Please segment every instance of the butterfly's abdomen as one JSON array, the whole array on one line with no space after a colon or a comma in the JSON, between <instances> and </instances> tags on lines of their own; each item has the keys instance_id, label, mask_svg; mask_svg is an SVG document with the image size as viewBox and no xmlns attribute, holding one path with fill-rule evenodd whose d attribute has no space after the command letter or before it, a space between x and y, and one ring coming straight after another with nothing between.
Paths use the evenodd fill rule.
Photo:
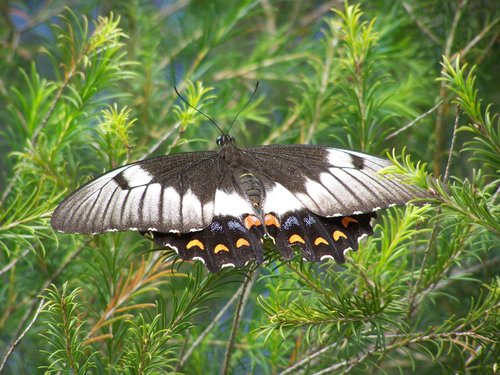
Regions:
<instances>
[{"instance_id":1,"label":"butterfly's abdomen","mask_svg":"<svg viewBox=\"0 0 500 375\"><path fill-rule=\"evenodd\" d=\"M248 197L254 208L260 208L263 200L265 190L263 185L259 178L252 174L253 173L246 172L239 174L238 180L241 187Z\"/></svg>"},{"instance_id":2,"label":"butterfly's abdomen","mask_svg":"<svg viewBox=\"0 0 500 375\"><path fill-rule=\"evenodd\" d=\"M248 160L248 156L233 144L227 144L221 149L220 156L221 160L226 164L227 171L233 178L233 182L239 189L240 193L246 196L256 212L260 212L265 198L265 188L260 178L253 173L247 168Z\"/></svg>"}]
</instances>

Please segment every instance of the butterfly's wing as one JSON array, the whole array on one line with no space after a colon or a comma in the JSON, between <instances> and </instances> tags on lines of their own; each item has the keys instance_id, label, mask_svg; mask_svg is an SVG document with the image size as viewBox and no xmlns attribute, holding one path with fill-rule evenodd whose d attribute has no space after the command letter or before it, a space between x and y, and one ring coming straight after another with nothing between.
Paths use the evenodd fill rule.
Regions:
<instances>
[{"instance_id":1,"label":"butterfly's wing","mask_svg":"<svg viewBox=\"0 0 500 375\"><path fill-rule=\"evenodd\" d=\"M218 177L217 152L191 152L148 159L117 168L95 179L77 190L65 199L54 211L51 221L53 228L61 232L91 234L127 230L173 232L187 233L205 228L211 223L214 215L214 196L219 182ZM215 177L206 179L207 174Z\"/></svg>"},{"instance_id":2,"label":"butterfly's wing","mask_svg":"<svg viewBox=\"0 0 500 375\"><path fill-rule=\"evenodd\" d=\"M361 237L372 234L370 223L376 209L404 203L413 198L426 196L425 192L379 175L378 171L391 163L382 159L354 152L313 146L290 145L286 146L265 146L240 150L230 145L230 150L237 158L224 159L221 152L200 152L179 154L141 161L116 169L101 176L74 192L59 205L52 215L52 226L61 232L100 233L108 231L136 230L149 233L158 244L174 248L183 260L198 259L203 261L211 272L228 265L240 267L251 261L261 262L263 258L262 238L267 234L273 238L283 258L289 259L294 255L293 246L299 246L304 258L316 261L331 257L340 262L344 261L344 251L349 248L356 250ZM258 208L249 198L249 193L254 196L260 193ZM243 178L251 184L243 184Z\"/></svg>"},{"instance_id":3,"label":"butterfly's wing","mask_svg":"<svg viewBox=\"0 0 500 375\"><path fill-rule=\"evenodd\" d=\"M428 197L427 192L412 186L402 183L395 178L384 176L378 173L382 168L392 165L388 160L353 151L305 145L273 145L245 149L253 161L253 166L275 183L267 192L269 209L279 213L290 211L291 206L304 207L318 215L328 217L351 215L371 212L394 205L402 205L415 198Z\"/></svg>"},{"instance_id":4,"label":"butterfly's wing","mask_svg":"<svg viewBox=\"0 0 500 375\"><path fill-rule=\"evenodd\" d=\"M344 252L348 249L357 250L360 238L373 233L370 222L378 209L405 204L411 199L428 196L427 192L378 173L383 168L392 164L389 161L365 154L352 151L304 145L272 145L245 149L252 169L266 181L266 194L263 207L267 232L273 237L280 252L284 258L290 258L293 254L292 246L299 246L305 259L318 261L325 258L333 258L339 262L344 261Z\"/></svg>"},{"instance_id":5,"label":"butterfly's wing","mask_svg":"<svg viewBox=\"0 0 500 375\"><path fill-rule=\"evenodd\" d=\"M225 265L243 266L250 261L255 260L262 262L262 238L264 234L262 225L248 229L241 219L253 211L251 204L238 192L232 176L224 173L225 167L221 163L218 152L196 152L172 155L141 161L120 167L97 178L77 190L69 196L57 207L52 216L51 223L54 229L68 233L94 234L115 231L134 230L150 234L156 243L174 248L183 260L197 259L202 260L211 271L217 271Z\"/></svg>"},{"instance_id":6,"label":"butterfly's wing","mask_svg":"<svg viewBox=\"0 0 500 375\"><path fill-rule=\"evenodd\" d=\"M262 184L261 206L255 210L237 179L231 178L231 174L224 173L216 191L214 219L208 227L202 230L186 234L152 232L153 237L159 245L174 247L182 259L198 259L203 261L212 273L227 265L240 267L251 261L262 261L262 239L266 234L273 238L282 258L289 259L294 255L294 247L298 247L306 260L319 261L326 258L332 258L339 262L344 262L344 252L348 249L357 250L359 239L373 233L370 222L376 215L375 210L398 204L403 204L413 198L426 196L425 192L378 174L379 170L389 165L388 161L368 155L354 152L313 146L290 145L286 146L267 146L243 149L238 157L245 176Z\"/></svg>"},{"instance_id":7,"label":"butterfly's wing","mask_svg":"<svg viewBox=\"0 0 500 375\"><path fill-rule=\"evenodd\" d=\"M173 248L184 261L193 259L202 261L211 272L216 272L226 266L242 267L251 261L263 262L263 247L262 242L265 232L261 221L253 215L254 210L249 200L241 192L232 175L223 168L214 198L214 216L208 227L202 230L188 233L167 233L159 231L150 231L149 233L157 244Z\"/></svg>"}]
</instances>

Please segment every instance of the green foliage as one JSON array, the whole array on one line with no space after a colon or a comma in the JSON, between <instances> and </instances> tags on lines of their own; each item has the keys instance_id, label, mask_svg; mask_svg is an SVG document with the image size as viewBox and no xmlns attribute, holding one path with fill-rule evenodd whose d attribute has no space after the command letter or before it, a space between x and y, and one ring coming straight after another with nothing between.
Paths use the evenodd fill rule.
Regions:
<instances>
[{"instance_id":1,"label":"green foliage","mask_svg":"<svg viewBox=\"0 0 500 375\"><path fill-rule=\"evenodd\" d=\"M457 97L453 102L460 106L469 118L470 124L462 127L459 130L472 133L473 138L466 143L466 150L471 151L479 163L487 172L491 167L492 178L498 177L500 170L500 119L498 114L492 114L490 105L482 112L480 99L478 97L478 90L475 83L476 79L474 75L475 66L466 75L467 64L460 65L460 59L458 55L453 66L445 57L443 64L445 71L441 79L447 86Z\"/></svg>"},{"instance_id":2,"label":"green foliage","mask_svg":"<svg viewBox=\"0 0 500 375\"><path fill-rule=\"evenodd\" d=\"M91 368L95 367L91 357L97 353L90 355L87 352L89 348L85 341L85 325L81 318L81 313L77 312L81 307L76 300L79 290L75 289L68 294L67 286L65 282L60 292L54 284L46 292L47 301L44 314L42 315L48 327L46 333L41 335L47 340L48 346L48 350L42 350L48 357L50 364L46 369L46 373L69 372L76 374L86 374Z\"/></svg>"},{"instance_id":3,"label":"green foliage","mask_svg":"<svg viewBox=\"0 0 500 375\"><path fill-rule=\"evenodd\" d=\"M393 2L380 0L354 3L262 1L169 2L111 1L70 2L61 0L34 7L24 0L2 4L4 24L0 24L0 281L0 373L64 372L101 374L222 373L494 373L498 369L499 346L500 128L498 113L499 51L493 48L498 38L500 19L498 1ZM214 149L218 131L204 116L177 98L173 83L189 103L213 119L223 129L227 129L241 110L230 132L241 146L274 143L315 143L382 154L390 148L394 165L383 172L433 192L433 198L402 208L392 208L379 214L374 235L362 243L358 252L347 252L347 264L270 261L254 270L226 270L212 276L200 263L178 262L171 251L160 251L148 240L132 232L90 236L55 234L49 226L50 214L66 194L103 171L150 156L186 151ZM260 83L256 98L244 108L258 79ZM265 243L273 260L273 243Z\"/></svg>"}]
</instances>

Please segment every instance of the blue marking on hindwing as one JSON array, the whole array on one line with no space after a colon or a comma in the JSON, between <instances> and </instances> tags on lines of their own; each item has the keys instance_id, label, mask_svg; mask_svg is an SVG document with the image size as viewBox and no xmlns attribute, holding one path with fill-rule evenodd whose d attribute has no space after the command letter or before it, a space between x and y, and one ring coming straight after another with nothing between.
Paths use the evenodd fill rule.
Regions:
<instances>
[{"instance_id":1,"label":"blue marking on hindwing","mask_svg":"<svg viewBox=\"0 0 500 375\"><path fill-rule=\"evenodd\" d=\"M223 226L218 222L215 221L210 224L210 230L213 232L222 232L223 230Z\"/></svg>"},{"instance_id":2,"label":"blue marking on hindwing","mask_svg":"<svg viewBox=\"0 0 500 375\"><path fill-rule=\"evenodd\" d=\"M229 220L227 224L229 229L234 230L238 230L242 232L246 232L246 230L240 222L236 220Z\"/></svg>"},{"instance_id":3,"label":"blue marking on hindwing","mask_svg":"<svg viewBox=\"0 0 500 375\"><path fill-rule=\"evenodd\" d=\"M315 225L316 221L315 218L310 215L307 215L307 216L303 218L303 220L308 227L311 227L314 223Z\"/></svg>"},{"instance_id":4,"label":"blue marking on hindwing","mask_svg":"<svg viewBox=\"0 0 500 375\"><path fill-rule=\"evenodd\" d=\"M298 218L295 216L289 216L285 221L283 224L283 229L287 230L291 228L293 226L299 226L300 224Z\"/></svg>"}]
</instances>

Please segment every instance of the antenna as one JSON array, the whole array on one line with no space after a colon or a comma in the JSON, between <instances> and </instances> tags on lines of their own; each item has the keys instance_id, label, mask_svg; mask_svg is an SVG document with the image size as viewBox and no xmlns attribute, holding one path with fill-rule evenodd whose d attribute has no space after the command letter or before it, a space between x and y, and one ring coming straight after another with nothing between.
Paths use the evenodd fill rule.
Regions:
<instances>
[{"instance_id":1,"label":"antenna","mask_svg":"<svg viewBox=\"0 0 500 375\"><path fill-rule=\"evenodd\" d=\"M214 120L204 113L192 105L179 93L175 84L174 85L174 89L177 95L185 104L199 113L209 120L212 124L216 126L216 128L220 131L222 135L225 135L225 133Z\"/></svg>"},{"instance_id":2,"label":"antenna","mask_svg":"<svg viewBox=\"0 0 500 375\"><path fill-rule=\"evenodd\" d=\"M229 134L230 131L234 123L242 111L247 108L247 107L251 102L253 98L257 91L259 85L259 81L257 81L254 89L248 101L247 102L240 110L234 118L230 124L229 128L227 132Z\"/></svg>"}]
</instances>

